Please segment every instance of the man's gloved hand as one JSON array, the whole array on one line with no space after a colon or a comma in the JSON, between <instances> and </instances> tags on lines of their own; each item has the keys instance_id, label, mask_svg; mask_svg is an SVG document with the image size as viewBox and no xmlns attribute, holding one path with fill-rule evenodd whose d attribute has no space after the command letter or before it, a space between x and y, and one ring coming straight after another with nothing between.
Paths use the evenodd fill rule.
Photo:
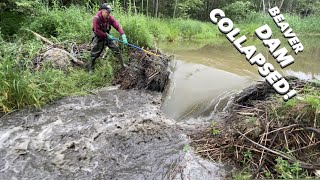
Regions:
<instances>
[{"instance_id":1,"label":"man's gloved hand","mask_svg":"<svg viewBox=\"0 0 320 180\"><path fill-rule=\"evenodd\" d=\"M107 33L108 39L113 40L117 39L113 36L109 34L108 35Z\"/></svg>"},{"instance_id":2,"label":"man's gloved hand","mask_svg":"<svg viewBox=\"0 0 320 180\"><path fill-rule=\"evenodd\" d=\"M123 43L127 45L128 43L127 39L125 34L124 34L121 36Z\"/></svg>"}]
</instances>

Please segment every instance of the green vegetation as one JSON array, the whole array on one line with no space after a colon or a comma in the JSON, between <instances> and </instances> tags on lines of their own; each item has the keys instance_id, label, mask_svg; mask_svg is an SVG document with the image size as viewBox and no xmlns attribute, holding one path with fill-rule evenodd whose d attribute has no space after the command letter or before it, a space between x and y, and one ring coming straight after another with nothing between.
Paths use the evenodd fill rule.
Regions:
<instances>
[{"instance_id":1,"label":"green vegetation","mask_svg":"<svg viewBox=\"0 0 320 180\"><path fill-rule=\"evenodd\" d=\"M44 45L34 37L28 30L32 30L48 38L54 43L62 45L73 43L88 44L91 40L92 19L98 8L99 1L82 1L34 0L30 1L24 0L5 0L0 5L1 9L0 34L1 49L0 64L0 95L0 111L7 112L30 105L38 107L55 99L74 94L85 94L93 89L111 84L114 73L119 68L110 55L106 56L105 60L98 62L96 72L92 74L88 74L80 68L76 67L71 68L66 71L52 69L48 67L38 72L32 71L32 61L40 52ZM227 16L231 18L241 30L241 34L254 37L254 30L265 22L274 27L275 32L279 32L271 18L265 12L268 4L281 6L286 18L296 33L316 34L320 32L318 17L319 13L319 1L296 0L291 4L285 2L281 4L275 1L268 0L260 1L239 1L234 0L220 1L189 0L177 1L154 1L147 7L145 1L123 1L115 0L113 7L113 14L126 32L129 42L144 47L155 48L159 42L178 42L182 41L202 43L216 43L227 42L220 40L225 38L209 20L208 16L211 10L218 7L226 11ZM89 55L85 53L82 60L87 61ZM121 46L122 50L127 53L126 47ZM113 28L112 34L119 37Z\"/></svg>"},{"instance_id":2,"label":"green vegetation","mask_svg":"<svg viewBox=\"0 0 320 180\"><path fill-rule=\"evenodd\" d=\"M217 125L215 121L212 121L211 125L211 129L212 135L216 135L220 134L220 131L218 127L217 129Z\"/></svg>"},{"instance_id":3,"label":"green vegetation","mask_svg":"<svg viewBox=\"0 0 320 180\"><path fill-rule=\"evenodd\" d=\"M292 164L291 164L286 160L285 160L281 157L277 157L275 161L276 161L275 170L279 179L299 179L310 178L307 174L307 172L303 170L297 162ZM250 173L250 169L248 169L244 168L244 170L234 173L233 178L233 179L238 180L247 180L251 179L252 175ZM267 171L265 171L264 174L267 179L272 179L272 175L271 172ZM250 160L252 160L252 155L250 151L250 153L244 155L245 158L244 161L247 159Z\"/></svg>"},{"instance_id":4,"label":"green vegetation","mask_svg":"<svg viewBox=\"0 0 320 180\"><path fill-rule=\"evenodd\" d=\"M36 10L27 18L21 19L18 24L13 23L9 27L4 24L10 24L10 15L6 16L1 23L1 32L0 37L1 43L0 47L1 51L0 62L0 92L1 96L0 101L0 111L7 112L27 106L31 105L37 107L61 97L72 95L82 95L96 88L110 85L113 79L114 72L116 72L118 67L116 62L112 59L111 52L103 61L99 61L95 73L90 74L79 68L71 68L66 71L53 69L48 66L40 71L34 71L32 67L32 59L37 56L43 46L41 42L36 40L34 36L27 30L30 29L48 38L55 43L59 44L78 43L89 43L91 40L91 24L92 18L96 11L97 7L90 9L83 7L72 5L67 8L56 5L50 8L42 4L34 4ZM120 10L115 10L114 15L121 24L127 35L131 43L139 45L143 47L154 47L155 40L172 41L180 40L178 38L207 38L203 34L214 37L211 23L203 23L193 20L183 20L179 19L171 20L165 20L148 17L142 15L136 16L128 15ZM14 19L18 19L19 13L13 13ZM113 29L113 35L119 35Z\"/></svg>"},{"instance_id":5,"label":"green vegetation","mask_svg":"<svg viewBox=\"0 0 320 180\"><path fill-rule=\"evenodd\" d=\"M109 85L113 77L113 68L112 63L115 61L103 61L99 63L96 71L92 74L90 74L81 69L76 68L72 68L65 71L53 69L45 66L41 71L33 71L30 67L32 57L37 53L37 49L41 46L38 42L32 42L32 41L27 44L30 49L22 48L22 46L14 46L14 44L5 44L7 47L1 49L9 50L2 52L0 62L0 110L4 112L9 112L16 109L31 105L37 107L39 107L46 103L61 97L71 95L80 95L99 87ZM20 53L18 55L11 52L21 51L24 55L23 58Z\"/></svg>"},{"instance_id":6,"label":"green vegetation","mask_svg":"<svg viewBox=\"0 0 320 180\"><path fill-rule=\"evenodd\" d=\"M236 180L249 180L251 178L251 174L245 171L241 171L241 172L236 173L233 175L233 179Z\"/></svg>"},{"instance_id":7,"label":"green vegetation","mask_svg":"<svg viewBox=\"0 0 320 180\"><path fill-rule=\"evenodd\" d=\"M61 45L74 43L83 44L88 44L91 40L92 19L98 8L97 2L89 1L46 1L6 0L0 4L1 9L0 34L0 112L8 113L21 108L29 106L38 108L47 103L66 96L75 95L84 95L97 88L110 85L119 66L109 51L104 60L98 60L95 73L89 73L78 67L72 67L63 70L55 69L45 64L41 71L34 71L32 60L40 53L44 45L27 30L32 30L48 38L56 44ZM319 16L320 5L319 1L304 0L281 1L270 0L254 1L219 0L215 1L193 0L173 1L165 0L160 2L156 0L147 9L141 1L134 1L136 5L115 1L113 14L120 23L127 35L129 42L144 47L152 48L157 47L157 43L190 43L197 46L203 43L220 43L227 42L224 35L218 31L218 27L209 22L208 16L211 10L218 7L224 10L227 16L232 19L243 34L249 37L255 37L254 30L264 24L271 25L276 37L281 37L280 32L270 16L266 13L268 4L279 6L293 31L299 35L320 35ZM234 148L229 152L218 154L220 161L223 154L227 160L229 155L243 168L241 172L234 174L233 179L248 179L253 178L253 171L258 169L257 162L264 164L257 177L276 178L306 178L312 175L306 170L301 168L297 159L304 155L300 160L309 164L319 155L315 146L314 141L318 141L311 131L303 131L304 127L320 129L320 99L319 82L314 82L313 86L307 85L301 90L298 97L286 102L280 97L271 99L266 105L262 100L255 103L249 116L239 117L241 123L237 124L246 136L268 148L273 148L282 155L289 155L290 161L280 156L269 153L259 154L251 149L252 145L232 133L225 137L247 148L237 149L238 159L234 159ZM213 121L210 130L210 137L221 142L230 142L217 139L221 134L225 135L222 129ZM280 132L278 136L273 134L274 138L272 142L265 136L267 128L269 132ZM82 60L87 61L89 53L83 55ZM124 53L128 52L125 46L120 45ZM183 149L186 153L191 148L187 145ZM309 147L310 153L299 147ZM113 29L112 34L119 37L118 33ZM293 137L294 136L301 138L298 143ZM245 131L251 126L254 131ZM266 152L264 148L257 152ZM287 137L291 138L291 141L286 141ZM294 132L287 136L288 131ZM304 138L308 135L312 138ZM260 108L259 112L255 111Z\"/></svg>"},{"instance_id":8,"label":"green vegetation","mask_svg":"<svg viewBox=\"0 0 320 180\"><path fill-rule=\"evenodd\" d=\"M296 162L297 163L290 164L287 160L283 160L283 158L279 157L276 160L276 165L275 165L277 173L278 173L280 178L287 179L293 179L306 178L306 172L303 172L302 168L298 165L300 164Z\"/></svg>"}]
</instances>

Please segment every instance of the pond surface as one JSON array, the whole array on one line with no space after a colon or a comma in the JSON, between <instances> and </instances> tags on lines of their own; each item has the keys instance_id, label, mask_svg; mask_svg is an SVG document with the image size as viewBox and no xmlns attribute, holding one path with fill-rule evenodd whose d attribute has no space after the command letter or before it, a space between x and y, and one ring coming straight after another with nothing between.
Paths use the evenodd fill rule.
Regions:
<instances>
[{"instance_id":1,"label":"pond surface","mask_svg":"<svg viewBox=\"0 0 320 180\"><path fill-rule=\"evenodd\" d=\"M240 54L226 38L225 43L204 45L200 43L191 42L177 43L170 43L160 44L160 47L164 52L174 54L177 60L173 64L173 74L171 78L170 86L163 104L162 109L168 117L179 120L192 117L209 116L209 118L218 111L222 111L228 103L228 97L246 87L254 83L258 80L264 80L258 73L257 66L251 66L244 55ZM320 37L301 37L303 43L305 47L304 51L296 56L285 39L281 39L282 44L280 47L286 47L295 60L294 64L282 69L269 52L267 47L264 47L261 42L256 40L252 43L246 42L243 46L255 45L257 48L257 52L261 53L267 58L267 62L272 63L276 69L283 75L295 76L305 80L314 79L320 79L320 45Z\"/></svg>"}]
</instances>

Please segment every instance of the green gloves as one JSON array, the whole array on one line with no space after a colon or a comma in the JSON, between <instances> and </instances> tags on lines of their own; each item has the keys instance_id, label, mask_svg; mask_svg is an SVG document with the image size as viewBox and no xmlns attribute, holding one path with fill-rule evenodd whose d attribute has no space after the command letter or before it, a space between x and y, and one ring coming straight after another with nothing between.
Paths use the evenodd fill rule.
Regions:
<instances>
[{"instance_id":1,"label":"green gloves","mask_svg":"<svg viewBox=\"0 0 320 180\"><path fill-rule=\"evenodd\" d=\"M122 41L123 43L127 45L128 43L127 39L125 34L123 34L121 35ZM112 40L116 40L117 39L113 36L109 34L107 34L108 39Z\"/></svg>"},{"instance_id":2,"label":"green gloves","mask_svg":"<svg viewBox=\"0 0 320 180\"><path fill-rule=\"evenodd\" d=\"M124 33L121 37L124 44L128 44L128 42L125 34Z\"/></svg>"},{"instance_id":3,"label":"green gloves","mask_svg":"<svg viewBox=\"0 0 320 180\"><path fill-rule=\"evenodd\" d=\"M117 39L113 36L109 34L107 35L108 37L108 39L113 40Z\"/></svg>"}]
</instances>

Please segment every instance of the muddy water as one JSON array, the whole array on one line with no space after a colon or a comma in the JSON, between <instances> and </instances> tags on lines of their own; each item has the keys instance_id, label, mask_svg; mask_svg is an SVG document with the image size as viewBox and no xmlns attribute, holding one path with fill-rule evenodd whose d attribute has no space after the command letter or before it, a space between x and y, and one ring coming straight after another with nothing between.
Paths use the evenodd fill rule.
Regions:
<instances>
[{"instance_id":1,"label":"muddy water","mask_svg":"<svg viewBox=\"0 0 320 180\"><path fill-rule=\"evenodd\" d=\"M171 119L164 118L160 109L161 94L134 90L126 91L115 88L107 88L97 91L92 95L81 97L71 97L60 100L39 110L22 110L6 116L0 119L0 179L132 179L136 180L145 179L222 179L225 173L221 165L204 160L194 155L188 144L188 139L185 132L196 129L197 125L180 124Z\"/></svg>"},{"instance_id":2,"label":"muddy water","mask_svg":"<svg viewBox=\"0 0 320 180\"><path fill-rule=\"evenodd\" d=\"M238 91L247 86L259 80L263 80L259 75L257 71L257 67L251 65L246 61L245 56L239 53L228 40L224 39L225 43L221 44L202 45L197 43L186 42L181 44L174 43L160 44L160 48L165 52L174 54L177 60L173 65L173 74L171 78L170 88L164 101L162 108L167 116L178 120L187 119L191 117L208 117L212 119L216 111L222 112L227 104L227 97L231 97L233 93ZM251 43L246 42L246 46L254 44L257 48L257 51L262 53L266 57L268 62L272 63L281 74L287 75L296 76L302 79L320 79L320 37L301 37L302 41L305 46L305 51L297 55L294 54L285 40L281 40L283 45L280 47L286 47L295 60L295 63L285 69L281 69L269 52L267 48L263 46L259 40Z\"/></svg>"}]
</instances>

